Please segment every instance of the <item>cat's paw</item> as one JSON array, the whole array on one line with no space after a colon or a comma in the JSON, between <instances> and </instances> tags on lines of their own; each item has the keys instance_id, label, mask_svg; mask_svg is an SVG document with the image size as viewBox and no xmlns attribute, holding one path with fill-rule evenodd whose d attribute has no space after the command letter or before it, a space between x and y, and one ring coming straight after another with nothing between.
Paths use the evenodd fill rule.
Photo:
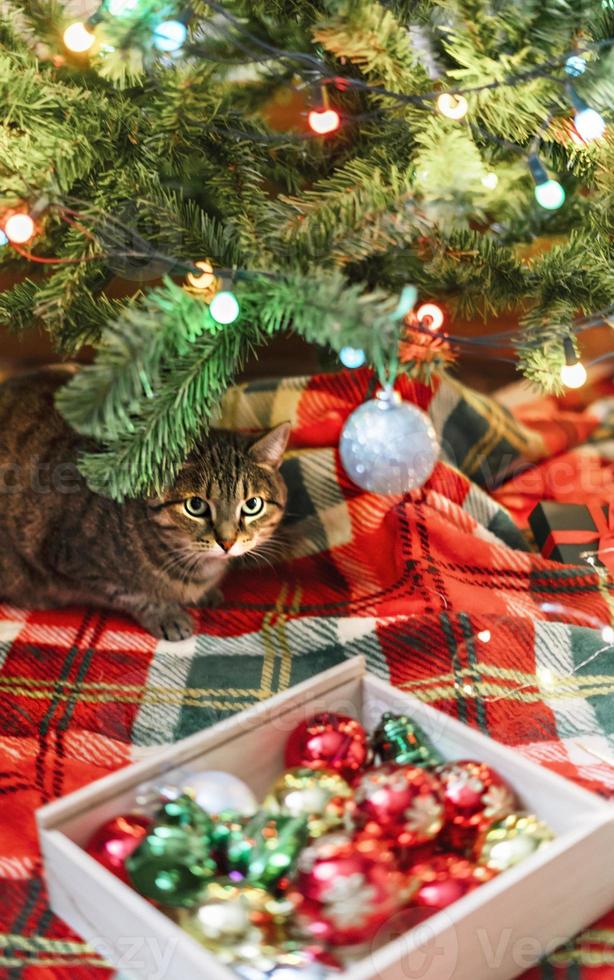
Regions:
<instances>
[{"instance_id":1,"label":"cat's paw","mask_svg":"<svg viewBox=\"0 0 614 980\"><path fill-rule=\"evenodd\" d=\"M199 600L197 604L198 608L209 609L215 609L222 605L224 598L224 594L220 588L213 588L203 595Z\"/></svg>"},{"instance_id":2,"label":"cat's paw","mask_svg":"<svg viewBox=\"0 0 614 980\"><path fill-rule=\"evenodd\" d=\"M189 638L194 633L193 622L189 614L180 607L169 606L140 613L137 618L143 627L154 636L169 641L176 642Z\"/></svg>"}]
</instances>

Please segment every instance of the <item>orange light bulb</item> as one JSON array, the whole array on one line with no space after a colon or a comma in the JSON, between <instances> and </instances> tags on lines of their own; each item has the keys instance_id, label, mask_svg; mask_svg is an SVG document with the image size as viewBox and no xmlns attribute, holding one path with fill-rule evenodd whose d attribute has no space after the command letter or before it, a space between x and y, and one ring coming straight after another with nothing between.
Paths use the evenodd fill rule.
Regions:
<instances>
[{"instance_id":1,"label":"orange light bulb","mask_svg":"<svg viewBox=\"0 0 614 980\"><path fill-rule=\"evenodd\" d=\"M35 234L35 225L33 220L28 214L22 213L16 213L8 217L4 224L4 232L10 243L19 244L25 243Z\"/></svg>"}]
</instances>

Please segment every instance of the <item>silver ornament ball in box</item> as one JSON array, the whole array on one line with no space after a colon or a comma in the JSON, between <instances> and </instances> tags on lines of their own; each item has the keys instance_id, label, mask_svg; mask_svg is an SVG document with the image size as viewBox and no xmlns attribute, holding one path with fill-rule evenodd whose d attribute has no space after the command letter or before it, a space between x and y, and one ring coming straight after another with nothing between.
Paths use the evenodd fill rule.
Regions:
<instances>
[{"instance_id":1,"label":"silver ornament ball in box","mask_svg":"<svg viewBox=\"0 0 614 980\"><path fill-rule=\"evenodd\" d=\"M440 449L436 433L428 415L414 405L401 399L400 395L391 388L385 388L373 399L362 404L350 415L342 431L339 445L341 460L348 475L361 489L380 494L399 494L421 487L432 473L439 456Z\"/></svg>"}]
</instances>

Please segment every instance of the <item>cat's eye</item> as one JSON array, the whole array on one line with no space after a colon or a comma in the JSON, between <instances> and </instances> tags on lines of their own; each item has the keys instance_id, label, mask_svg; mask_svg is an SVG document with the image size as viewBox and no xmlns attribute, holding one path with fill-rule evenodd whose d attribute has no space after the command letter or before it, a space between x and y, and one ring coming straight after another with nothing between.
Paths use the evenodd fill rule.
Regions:
<instances>
[{"instance_id":1,"label":"cat's eye","mask_svg":"<svg viewBox=\"0 0 614 980\"><path fill-rule=\"evenodd\" d=\"M204 499L197 496L187 498L184 502L184 508L187 514L193 517L204 517L208 512L209 508L208 504Z\"/></svg>"},{"instance_id":2,"label":"cat's eye","mask_svg":"<svg viewBox=\"0 0 614 980\"><path fill-rule=\"evenodd\" d=\"M261 497L255 496L248 499L242 504L242 511L244 515L252 517L256 516L262 512L264 508L264 501Z\"/></svg>"}]
</instances>

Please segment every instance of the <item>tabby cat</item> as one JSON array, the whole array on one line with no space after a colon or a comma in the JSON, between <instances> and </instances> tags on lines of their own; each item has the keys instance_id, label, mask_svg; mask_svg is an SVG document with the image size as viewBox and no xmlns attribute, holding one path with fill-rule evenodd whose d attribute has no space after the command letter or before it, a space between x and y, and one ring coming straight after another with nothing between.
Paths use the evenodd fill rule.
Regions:
<instances>
[{"instance_id":1,"label":"tabby cat","mask_svg":"<svg viewBox=\"0 0 614 980\"><path fill-rule=\"evenodd\" d=\"M79 451L92 445L73 432L54 408L54 393L73 373L70 368L50 368L8 380L0 388L0 598L23 606L48 607L79 603L101 606L128 613L153 635L177 641L193 634L192 618L182 606L215 605L222 596L218 588L234 558L257 550L273 535L283 517L288 492L278 469L289 437L290 423L283 423L260 437L249 437L222 430L212 430L186 462L172 486L159 497L116 502L90 492L78 472L76 462Z\"/></svg>"}]
</instances>

